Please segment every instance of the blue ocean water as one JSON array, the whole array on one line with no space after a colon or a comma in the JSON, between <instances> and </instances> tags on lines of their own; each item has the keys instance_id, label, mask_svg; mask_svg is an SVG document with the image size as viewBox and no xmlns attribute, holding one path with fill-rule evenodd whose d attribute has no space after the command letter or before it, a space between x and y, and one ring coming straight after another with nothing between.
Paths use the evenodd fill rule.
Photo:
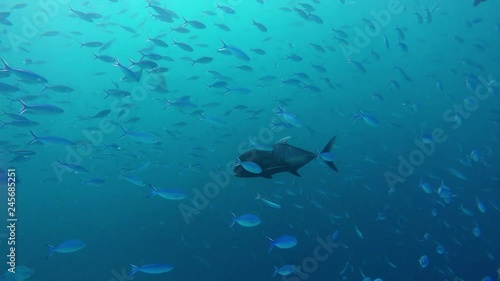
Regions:
<instances>
[{"instance_id":1,"label":"blue ocean water","mask_svg":"<svg viewBox=\"0 0 500 281\"><path fill-rule=\"evenodd\" d=\"M500 164L498 158L500 113L498 94L500 29L499 2L490 0L484 2L403 0L377 1L273 1L269 0L195 1L88 1L44 0L37 2L4 1L0 3L0 56L6 65L0 72L0 179L3 229L0 233L2 273L9 269L11 241L15 241L16 278L6 272L0 280L359 280L500 280L499 211ZM290 248L270 247L270 241L285 235L296 237L298 244ZM7 228L12 218L17 218L15 233ZM132 263L144 271L129 276ZM259 153L263 157L244 158L246 151ZM336 135L331 154L324 147ZM235 167L251 177L235 176ZM14 195L7 187L16 177ZM47 244L57 248L50 259Z\"/></svg>"}]
</instances>

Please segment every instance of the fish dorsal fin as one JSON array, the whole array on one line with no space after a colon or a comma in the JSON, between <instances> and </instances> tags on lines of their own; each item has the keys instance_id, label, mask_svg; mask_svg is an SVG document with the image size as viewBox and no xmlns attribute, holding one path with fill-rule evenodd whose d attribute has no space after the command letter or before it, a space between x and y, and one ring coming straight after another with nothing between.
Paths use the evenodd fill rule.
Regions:
<instances>
[{"instance_id":1,"label":"fish dorsal fin","mask_svg":"<svg viewBox=\"0 0 500 281\"><path fill-rule=\"evenodd\" d=\"M288 144L288 140L292 137L290 136L286 136L288 137L285 137L279 140L276 144Z\"/></svg>"}]
</instances>

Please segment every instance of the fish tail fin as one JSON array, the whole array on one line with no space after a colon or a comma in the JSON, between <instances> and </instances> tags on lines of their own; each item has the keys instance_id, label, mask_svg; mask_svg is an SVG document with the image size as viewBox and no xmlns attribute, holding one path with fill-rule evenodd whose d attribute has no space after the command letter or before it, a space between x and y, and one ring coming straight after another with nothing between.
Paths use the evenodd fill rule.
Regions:
<instances>
[{"instance_id":1,"label":"fish tail fin","mask_svg":"<svg viewBox=\"0 0 500 281\"><path fill-rule=\"evenodd\" d=\"M120 127L123 132L123 133L120 137L120 139L124 137L127 133L127 132L123 127L121 124Z\"/></svg>"},{"instance_id":2,"label":"fish tail fin","mask_svg":"<svg viewBox=\"0 0 500 281\"><path fill-rule=\"evenodd\" d=\"M47 260L52 256L55 251L54 247L48 244L45 244L45 246L49 248L49 252L45 259Z\"/></svg>"},{"instance_id":3,"label":"fish tail fin","mask_svg":"<svg viewBox=\"0 0 500 281\"><path fill-rule=\"evenodd\" d=\"M4 65L4 69L8 71L8 70L12 69L11 68L3 58L0 58L0 59Z\"/></svg>"},{"instance_id":4,"label":"fish tail fin","mask_svg":"<svg viewBox=\"0 0 500 281\"><path fill-rule=\"evenodd\" d=\"M275 114L279 115L284 113L284 109L282 108L280 104L276 105L278 106L278 112Z\"/></svg>"},{"instance_id":5,"label":"fish tail fin","mask_svg":"<svg viewBox=\"0 0 500 281\"><path fill-rule=\"evenodd\" d=\"M139 271L139 268L137 266L130 264L129 265L131 268L131 270L129 274L128 275L128 276L132 276Z\"/></svg>"},{"instance_id":6,"label":"fish tail fin","mask_svg":"<svg viewBox=\"0 0 500 281\"><path fill-rule=\"evenodd\" d=\"M191 67L193 67L196 63L198 61L194 60L190 60L192 61L192 63Z\"/></svg>"},{"instance_id":7,"label":"fish tail fin","mask_svg":"<svg viewBox=\"0 0 500 281\"><path fill-rule=\"evenodd\" d=\"M269 237L266 237L270 242L271 243L269 248L268 252L269 254L274 247L276 245L274 244L274 240Z\"/></svg>"},{"instance_id":8,"label":"fish tail fin","mask_svg":"<svg viewBox=\"0 0 500 281\"><path fill-rule=\"evenodd\" d=\"M114 66L120 66L120 63L118 58L116 56L115 58L115 62Z\"/></svg>"},{"instance_id":9,"label":"fish tail fin","mask_svg":"<svg viewBox=\"0 0 500 281\"><path fill-rule=\"evenodd\" d=\"M145 56L145 55L142 51L142 50L137 51L142 55L141 60L143 60Z\"/></svg>"},{"instance_id":10,"label":"fish tail fin","mask_svg":"<svg viewBox=\"0 0 500 281\"><path fill-rule=\"evenodd\" d=\"M271 122L272 126L268 129L272 131L275 127L276 129L276 126L279 124L275 123L272 119Z\"/></svg>"},{"instance_id":11,"label":"fish tail fin","mask_svg":"<svg viewBox=\"0 0 500 281\"><path fill-rule=\"evenodd\" d=\"M317 155L316 158L317 159L321 159L321 152L318 150L315 151L317 152L316 155Z\"/></svg>"},{"instance_id":12,"label":"fish tail fin","mask_svg":"<svg viewBox=\"0 0 500 281\"><path fill-rule=\"evenodd\" d=\"M4 126L5 128L5 125L8 123L4 122L6 121L0 120L1 123L2 121L2 126L1 124L0 128L1 130Z\"/></svg>"},{"instance_id":13,"label":"fish tail fin","mask_svg":"<svg viewBox=\"0 0 500 281\"><path fill-rule=\"evenodd\" d=\"M170 108L170 105L173 103L171 102L166 98L164 98L167 103L166 107L162 110L166 110L169 106Z\"/></svg>"},{"instance_id":14,"label":"fish tail fin","mask_svg":"<svg viewBox=\"0 0 500 281\"><path fill-rule=\"evenodd\" d=\"M233 227L233 225L234 225L236 221L236 217L234 213L232 211L231 214L233 218L231 225L230 224L229 228Z\"/></svg>"},{"instance_id":15,"label":"fish tail fin","mask_svg":"<svg viewBox=\"0 0 500 281\"><path fill-rule=\"evenodd\" d=\"M132 65L131 66L135 65L135 62L130 58L128 58L128 59Z\"/></svg>"},{"instance_id":16,"label":"fish tail fin","mask_svg":"<svg viewBox=\"0 0 500 281\"><path fill-rule=\"evenodd\" d=\"M226 86L224 88L227 90L222 94L224 95L228 95L226 94L230 93L231 89Z\"/></svg>"},{"instance_id":17,"label":"fish tail fin","mask_svg":"<svg viewBox=\"0 0 500 281\"><path fill-rule=\"evenodd\" d=\"M20 114L18 115L22 114L27 110L28 106L20 99L17 100L22 104L22 108L18 114Z\"/></svg>"},{"instance_id":18,"label":"fish tail fin","mask_svg":"<svg viewBox=\"0 0 500 281\"><path fill-rule=\"evenodd\" d=\"M152 188L152 192L146 197L149 198L150 198L156 195L157 195L157 190L150 182L149 186Z\"/></svg>"},{"instance_id":19,"label":"fish tail fin","mask_svg":"<svg viewBox=\"0 0 500 281\"><path fill-rule=\"evenodd\" d=\"M261 199L261 197L260 193L257 193L257 196L253 199Z\"/></svg>"},{"instance_id":20,"label":"fish tail fin","mask_svg":"<svg viewBox=\"0 0 500 281\"><path fill-rule=\"evenodd\" d=\"M30 145L35 142L38 141L38 137L34 134L32 130L30 130L30 132L33 137L33 139L27 143L29 144L27 145Z\"/></svg>"},{"instance_id":21,"label":"fish tail fin","mask_svg":"<svg viewBox=\"0 0 500 281\"><path fill-rule=\"evenodd\" d=\"M45 87L44 88L40 93L41 93L45 92L48 88L49 87L45 84L41 84Z\"/></svg>"},{"instance_id":22,"label":"fish tail fin","mask_svg":"<svg viewBox=\"0 0 500 281\"><path fill-rule=\"evenodd\" d=\"M228 47L227 46L227 45L224 40L221 40L221 41L223 45L222 49L223 47L223 49Z\"/></svg>"},{"instance_id":23,"label":"fish tail fin","mask_svg":"<svg viewBox=\"0 0 500 281\"><path fill-rule=\"evenodd\" d=\"M323 153L328 152L330 152L335 142L337 136L335 136L330 139L330 140L325 146L321 152ZM338 172L338 170L336 166L333 162L334 161L324 161L331 169L337 172Z\"/></svg>"},{"instance_id":24,"label":"fish tail fin","mask_svg":"<svg viewBox=\"0 0 500 281\"><path fill-rule=\"evenodd\" d=\"M274 267L275 270L272 276L273 277L275 277L278 272L278 271L277 267Z\"/></svg>"},{"instance_id":25,"label":"fish tail fin","mask_svg":"<svg viewBox=\"0 0 500 281\"><path fill-rule=\"evenodd\" d=\"M354 120L353 118L352 124L353 124L358 120L362 118L363 117L359 114L355 113L353 116Z\"/></svg>"},{"instance_id":26,"label":"fish tail fin","mask_svg":"<svg viewBox=\"0 0 500 281\"><path fill-rule=\"evenodd\" d=\"M94 60L98 59L99 56L94 53L93 52L94 58Z\"/></svg>"}]
</instances>

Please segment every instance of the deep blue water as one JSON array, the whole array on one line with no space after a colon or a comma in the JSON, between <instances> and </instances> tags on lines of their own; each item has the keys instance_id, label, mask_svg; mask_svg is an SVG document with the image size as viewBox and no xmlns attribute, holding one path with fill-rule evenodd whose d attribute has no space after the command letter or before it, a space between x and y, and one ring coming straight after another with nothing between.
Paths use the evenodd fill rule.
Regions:
<instances>
[{"instance_id":1,"label":"deep blue water","mask_svg":"<svg viewBox=\"0 0 500 281\"><path fill-rule=\"evenodd\" d=\"M16 169L16 264L30 267L27 274L33 280L339 280L455 280L499 280L500 163L498 159L500 114L499 89L500 3L489 0L474 7L472 1L318 1L150 1L104 1L49 0L37 2L0 2L0 56L10 67L0 71L0 105L2 109L0 135L1 221L7 223L7 169ZM301 178L287 172L265 177L237 178L232 172L238 156L251 149L277 150L276 142L289 135L288 144L316 155L333 136L337 136L332 152L338 172L329 168L320 156L298 170ZM173 271L157 274L140 273L126 278L132 264L139 266L158 263L173 265ZM85 248L68 253L55 253L47 261L48 247L73 239L84 240ZM299 240L294 248L269 250L269 240L290 234ZM256 214L262 222L253 228L233 224L233 215ZM150 183L159 189L173 189L185 199L171 200L151 195ZM8 230L0 231L2 263L7 272ZM297 270L287 276L273 276L274 268L293 264ZM423 268L419 259L426 254L429 265ZM143 64L130 67L129 59ZM116 58L125 67L114 66ZM426 193L420 183L430 185ZM2 281L15 280L5 274ZM436 251L441 244L445 253Z\"/></svg>"}]
</instances>

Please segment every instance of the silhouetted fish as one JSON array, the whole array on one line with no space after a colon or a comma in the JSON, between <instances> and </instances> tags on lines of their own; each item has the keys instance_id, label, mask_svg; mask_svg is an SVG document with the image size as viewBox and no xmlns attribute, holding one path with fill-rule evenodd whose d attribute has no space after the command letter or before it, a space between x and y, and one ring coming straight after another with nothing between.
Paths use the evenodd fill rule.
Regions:
<instances>
[{"instance_id":1,"label":"silhouetted fish","mask_svg":"<svg viewBox=\"0 0 500 281\"><path fill-rule=\"evenodd\" d=\"M317 155L311 152L289 145L287 142L289 138L284 138L274 145L272 150L268 151L253 149L244 153L238 157L241 161L248 162L253 162L262 168L262 173L252 173L244 169L242 165L236 164L233 169L235 176L240 177L257 177L272 178L272 175L283 172L289 172L300 177L300 174L296 171L317 157ZM328 142L321 152L329 152L333 146L336 136ZM326 164L333 170L338 172L338 170L334 163L325 161Z\"/></svg>"}]
</instances>

